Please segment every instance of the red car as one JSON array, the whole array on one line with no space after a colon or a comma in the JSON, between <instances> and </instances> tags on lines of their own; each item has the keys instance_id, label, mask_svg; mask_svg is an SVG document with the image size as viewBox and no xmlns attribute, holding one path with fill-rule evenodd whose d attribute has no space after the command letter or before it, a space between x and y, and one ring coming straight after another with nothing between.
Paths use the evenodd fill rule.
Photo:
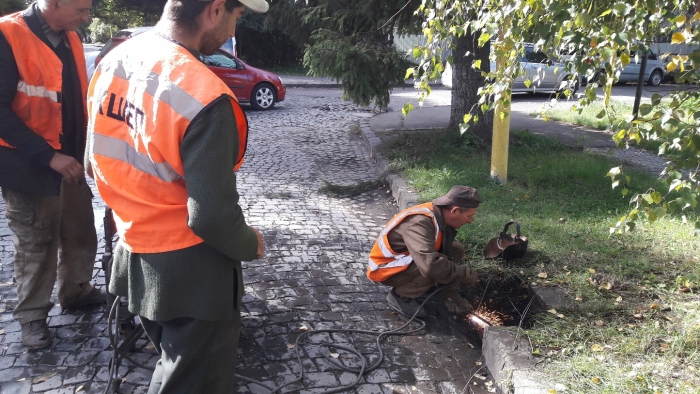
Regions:
<instances>
[{"instance_id":1,"label":"red car","mask_svg":"<svg viewBox=\"0 0 700 394\"><path fill-rule=\"evenodd\" d=\"M259 69L248 65L236 57L223 50L218 50L215 54L208 56L202 56L201 60L207 65L209 69L225 82L235 95L240 103L249 103L254 109L265 110L273 108L275 104L285 99L286 90L280 77L274 73ZM141 27L137 28L125 29L115 34L102 48L95 60L96 66L106 54L123 42L132 37L150 30L153 27Z\"/></svg>"}]
</instances>

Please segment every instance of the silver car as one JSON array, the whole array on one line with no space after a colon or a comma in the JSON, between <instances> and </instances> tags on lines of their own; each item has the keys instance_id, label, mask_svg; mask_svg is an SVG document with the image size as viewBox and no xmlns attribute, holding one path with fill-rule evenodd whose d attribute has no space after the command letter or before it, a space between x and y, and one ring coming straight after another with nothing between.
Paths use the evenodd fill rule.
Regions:
<instances>
[{"instance_id":1,"label":"silver car","mask_svg":"<svg viewBox=\"0 0 700 394\"><path fill-rule=\"evenodd\" d=\"M525 75L519 76L513 80L513 92L527 92L531 93L546 92L562 92L569 87L574 94L581 85L581 78L571 81L571 75L565 71L565 65L561 63L551 61L543 52L534 50L534 46L526 45L524 56L518 57L525 71ZM452 71L451 66L448 62L442 75L442 85L452 87ZM495 70L496 64L493 62L490 63L491 70ZM531 81L530 86L526 86L525 81L529 79Z\"/></svg>"},{"instance_id":2,"label":"silver car","mask_svg":"<svg viewBox=\"0 0 700 394\"><path fill-rule=\"evenodd\" d=\"M647 85L653 86L657 86L665 79L666 73L666 62L659 59L657 54L650 50L647 57L647 63L645 69L645 74L643 78ZM620 70L620 75L618 83L623 84L629 82L638 82L641 68L641 56L634 56L626 66Z\"/></svg>"},{"instance_id":3,"label":"silver car","mask_svg":"<svg viewBox=\"0 0 700 394\"><path fill-rule=\"evenodd\" d=\"M520 76L513 81L513 92L563 92L566 88L570 88L574 94L581 85L580 79L571 81L571 75L565 71L565 66L563 63L555 62L548 58L547 55L540 51L536 51L533 46L526 45L524 53L519 59L525 71L525 75ZM528 78L531 83L529 87L525 83ZM490 67L495 68L495 63L492 62Z\"/></svg>"}]
</instances>

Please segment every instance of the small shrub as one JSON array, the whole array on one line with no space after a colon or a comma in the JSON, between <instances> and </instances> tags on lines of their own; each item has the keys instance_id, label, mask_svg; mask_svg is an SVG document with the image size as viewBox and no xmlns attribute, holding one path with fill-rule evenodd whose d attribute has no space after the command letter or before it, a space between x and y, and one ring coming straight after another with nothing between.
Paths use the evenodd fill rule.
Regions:
<instances>
[{"instance_id":1,"label":"small shrub","mask_svg":"<svg viewBox=\"0 0 700 394\"><path fill-rule=\"evenodd\" d=\"M114 32L118 31L118 27L103 22L98 18L93 18L88 28L90 35L91 42L96 43L104 43L109 40L112 36Z\"/></svg>"}]
</instances>

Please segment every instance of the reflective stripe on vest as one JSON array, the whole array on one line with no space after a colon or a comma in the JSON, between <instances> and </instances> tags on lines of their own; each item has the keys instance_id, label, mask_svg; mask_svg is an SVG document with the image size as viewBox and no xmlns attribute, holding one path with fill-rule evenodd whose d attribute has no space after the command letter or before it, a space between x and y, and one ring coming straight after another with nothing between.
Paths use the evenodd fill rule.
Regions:
<instances>
[{"instance_id":1,"label":"reflective stripe on vest","mask_svg":"<svg viewBox=\"0 0 700 394\"><path fill-rule=\"evenodd\" d=\"M374 281L381 282L398 273L406 270L413 260L408 251L399 253L393 251L389 243L388 235L394 228L409 216L414 215L422 215L430 217L433 221L436 230L435 237L435 247L437 251L441 247L442 234L433 211L432 203L431 202L409 208L402 211L393 217L391 221L382 229L370 253L368 260L368 267L367 274L368 278Z\"/></svg>"},{"instance_id":2,"label":"reflective stripe on vest","mask_svg":"<svg viewBox=\"0 0 700 394\"><path fill-rule=\"evenodd\" d=\"M18 93L22 93L30 97L38 97L47 98L55 103L59 103L59 92L49 91L43 86L34 86L28 85L23 81L20 80L18 84L17 91Z\"/></svg>"},{"instance_id":3,"label":"reflective stripe on vest","mask_svg":"<svg viewBox=\"0 0 700 394\"><path fill-rule=\"evenodd\" d=\"M53 50L49 47L31 30L22 16L22 12L19 12L0 18L0 29L12 49L20 77L17 86L17 92L12 102L12 110L32 131L44 138L51 147L57 150L61 149L62 119L61 100L63 64ZM85 99L88 85L85 59L81 40L75 32L67 32L68 40L75 63L83 100ZM85 100L82 104L84 116L80 124L80 132L85 134L86 128L87 110ZM0 146L13 147L5 141L0 138Z\"/></svg>"},{"instance_id":4,"label":"reflective stripe on vest","mask_svg":"<svg viewBox=\"0 0 700 394\"><path fill-rule=\"evenodd\" d=\"M134 37L116 48L99 63L91 82L88 94L89 125L88 154L100 195L108 206L113 210L121 243L133 253L159 253L186 248L204 242L188 226L188 198L180 146L191 121L209 105L222 97L231 104L238 128L239 154L234 159L237 168L241 164L247 141L247 119L229 88L188 50L159 36L153 31Z\"/></svg>"}]
</instances>

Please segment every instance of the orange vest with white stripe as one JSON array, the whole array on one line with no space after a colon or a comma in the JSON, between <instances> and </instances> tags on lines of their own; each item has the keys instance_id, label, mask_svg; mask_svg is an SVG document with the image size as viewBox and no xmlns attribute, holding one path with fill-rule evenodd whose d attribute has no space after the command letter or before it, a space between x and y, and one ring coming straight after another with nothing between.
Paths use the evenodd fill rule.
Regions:
<instances>
[{"instance_id":1,"label":"orange vest with white stripe","mask_svg":"<svg viewBox=\"0 0 700 394\"><path fill-rule=\"evenodd\" d=\"M425 215L432 219L435 226L435 249L439 250L442 243L442 231L440 231L434 212L433 203L429 202L405 209L393 217L391 221L383 228L372 249L369 256L369 266L367 272L367 277L376 282L382 282L394 275L398 273L406 270L413 260L408 251L399 253L395 252L390 246L388 236L390 232L404 220L411 215Z\"/></svg>"},{"instance_id":2,"label":"orange vest with white stripe","mask_svg":"<svg viewBox=\"0 0 700 394\"><path fill-rule=\"evenodd\" d=\"M56 150L60 150L61 146L62 122L61 101L63 64L53 50L49 47L31 30L22 16L22 11L7 16L0 19L0 29L12 48L19 73L19 80L16 94L12 102L11 108L18 117L33 131L45 139L50 146ZM81 91L81 97L85 100L88 83L82 43L78 35L74 32L66 32L76 65ZM6 142L0 139L0 145L7 147L13 147ZM86 120L87 116L85 101L82 105ZM84 122L80 131L85 132Z\"/></svg>"},{"instance_id":3,"label":"orange vest with white stripe","mask_svg":"<svg viewBox=\"0 0 700 394\"><path fill-rule=\"evenodd\" d=\"M188 226L187 193L180 147L186 131L191 122L205 107L223 96L227 97L233 109L238 128L239 150L235 170L242 164L247 141L247 121L243 111L229 88L187 49L151 32L132 38L112 51L97 67L88 91L88 155L100 195L113 211L121 243L133 253L158 253L187 248L204 242Z\"/></svg>"}]
</instances>

